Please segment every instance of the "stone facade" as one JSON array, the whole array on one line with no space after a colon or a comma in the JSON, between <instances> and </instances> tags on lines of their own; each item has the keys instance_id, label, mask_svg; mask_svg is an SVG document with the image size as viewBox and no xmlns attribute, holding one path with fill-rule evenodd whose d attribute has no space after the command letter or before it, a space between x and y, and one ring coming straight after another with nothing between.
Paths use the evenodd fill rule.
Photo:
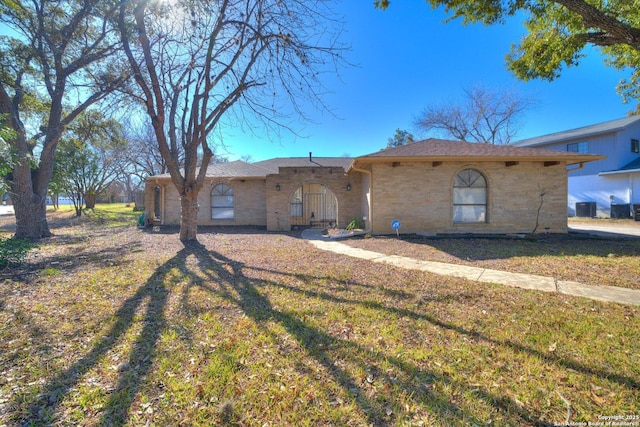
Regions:
<instances>
[{"instance_id":1,"label":"stone facade","mask_svg":"<svg viewBox=\"0 0 640 427\"><path fill-rule=\"evenodd\" d=\"M452 233L531 233L535 227L537 217L539 225L536 232L545 232L547 227L551 233L567 233L566 203L567 187L567 175L565 165L544 166L544 162L522 162L508 167L504 162L444 162L436 166L431 162L398 162L372 165L373 233L382 234L395 233L390 224L394 220L401 220L401 233L429 232ZM462 224L453 222L453 183L458 172L468 168L477 169L487 179L487 218L485 223ZM538 209L543 191L545 193L543 205L538 218Z\"/></svg>"}]
</instances>

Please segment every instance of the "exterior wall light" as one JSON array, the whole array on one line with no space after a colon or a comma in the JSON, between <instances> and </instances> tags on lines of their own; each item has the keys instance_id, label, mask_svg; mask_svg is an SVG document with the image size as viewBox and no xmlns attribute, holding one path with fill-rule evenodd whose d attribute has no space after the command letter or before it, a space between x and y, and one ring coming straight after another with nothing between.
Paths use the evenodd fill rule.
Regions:
<instances>
[{"instance_id":1,"label":"exterior wall light","mask_svg":"<svg viewBox=\"0 0 640 427\"><path fill-rule=\"evenodd\" d=\"M346 187L347 192L348 191L351 191L352 187L350 183L348 183Z\"/></svg>"},{"instance_id":2,"label":"exterior wall light","mask_svg":"<svg viewBox=\"0 0 640 427\"><path fill-rule=\"evenodd\" d=\"M280 191L281 189L281 187L279 183L277 183L275 187L277 191Z\"/></svg>"}]
</instances>

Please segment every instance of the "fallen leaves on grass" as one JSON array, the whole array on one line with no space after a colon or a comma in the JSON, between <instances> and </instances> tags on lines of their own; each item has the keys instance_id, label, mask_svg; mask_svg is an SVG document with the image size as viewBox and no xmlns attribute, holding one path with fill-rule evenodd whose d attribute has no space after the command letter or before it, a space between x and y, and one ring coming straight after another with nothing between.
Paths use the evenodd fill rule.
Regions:
<instances>
[{"instance_id":1,"label":"fallen leaves on grass","mask_svg":"<svg viewBox=\"0 0 640 427\"><path fill-rule=\"evenodd\" d=\"M0 424L163 425L481 425L530 425L564 423L567 407L558 395L571 402L572 421L590 421L596 413L621 413L639 401L640 322L636 308L565 296L526 291L411 271L319 251L296 236L235 229L199 230L199 244L184 248L176 234L147 233L133 228L105 228L88 222L81 227L92 239L74 237L78 226L57 228L55 237L45 242L26 268L41 273L55 260L57 272L15 277L0 284L0 369L7 374L0 381ZM372 250L393 247L382 239Z\"/></svg>"}]
</instances>

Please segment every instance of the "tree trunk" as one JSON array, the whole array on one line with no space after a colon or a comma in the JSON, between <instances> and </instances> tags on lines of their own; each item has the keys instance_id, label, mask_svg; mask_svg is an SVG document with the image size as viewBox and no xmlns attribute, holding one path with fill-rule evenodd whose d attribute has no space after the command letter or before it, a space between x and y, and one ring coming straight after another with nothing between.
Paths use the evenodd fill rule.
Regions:
<instances>
[{"instance_id":1,"label":"tree trunk","mask_svg":"<svg viewBox=\"0 0 640 427\"><path fill-rule=\"evenodd\" d=\"M46 199L37 196L32 194L30 197L19 196L13 199L14 205L14 209L16 220L16 231L14 237L23 239L34 240L51 236L52 234L49 229L46 217Z\"/></svg>"},{"instance_id":2,"label":"tree trunk","mask_svg":"<svg viewBox=\"0 0 640 427\"><path fill-rule=\"evenodd\" d=\"M20 120L14 103L5 90L4 86L0 83L0 113L8 115L10 119L9 124L16 134L15 139L9 142L11 147L20 157L22 161L14 166L13 170L5 177L10 189L11 198L13 202L16 221L16 231L14 237L24 239L34 240L51 236L46 217L46 200L48 183L51 177L52 169L42 169L44 161L40 161L40 168L32 171L29 159L31 153L24 126Z\"/></svg>"},{"instance_id":3,"label":"tree trunk","mask_svg":"<svg viewBox=\"0 0 640 427\"><path fill-rule=\"evenodd\" d=\"M46 217L46 189L43 195L36 193L33 189L31 172L29 162L23 162L23 164L19 165L14 168L12 179L9 182L11 190L11 197L13 202L16 221L16 231L14 237L24 239L34 240L51 236Z\"/></svg>"},{"instance_id":4,"label":"tree trunk","mask_svg":"<svg viewBox=\"0 0 640 427\"><path fill-rule=\"evenodd\" d=\"M197 189L188 193L181 198L181 212L182 214L180 228L180 238L181 242L186 243L197 240L197 219L199 208L197 200L198 193Z\"/></svg>"},{"instance_id":5,"label":"tree trunk","mask_svg":"<svg viewBox=\"0 0 640 427\"><path fill-rule=\"evenodd\" d=\"M96 202L97 198L97 194L94 192L90 191L90 192L85 193L84 198L85 204L87 209L94 209L95 207Z\"/></svg>"},{"instance_id":6,"label":"tree trunk","mask_svg":"<svg viewBox=\"0 0 640 427\"><path fill-rule=\"evenodd\" d=\"M81 217L82 215L82 206L81 202L80 204L74 200L73 205L74 203L74 208L76 217Z\"/></svg>"}]
</instances>

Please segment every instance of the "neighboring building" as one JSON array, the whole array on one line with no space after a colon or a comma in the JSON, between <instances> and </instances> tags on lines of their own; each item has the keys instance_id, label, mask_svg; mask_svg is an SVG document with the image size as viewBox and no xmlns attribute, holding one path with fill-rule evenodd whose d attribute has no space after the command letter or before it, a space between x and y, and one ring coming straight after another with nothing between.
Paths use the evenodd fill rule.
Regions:
<instances>
[{"instance_id":1,"label":"neighboring building","mask_svg":"<svg viewBox=\"0 0 640 427\"><path fill-rule=\"evenodd\" d=\"M63 206L68 205L73 205L73 199L69 196L66 194L60 194L55 196L56 198L56 205L60 206L63 205ZM46 199L46 204L49 205L54 205L53 200L48 195ZM82 204L84 204L84 199L82 199Z\"/></svg>"},{"instance_id":2,"label":"neighboring building","mask_svg":"<svg viewBox=\"0 0 640 427\"><path fill-rule=\"evenodd\" d=\"M392 221L400 221L402 233L496 233L567 232L566 204L567 192L567 167L604 158L600 156L577 153L430 139L354 158L279 158L253 163L239 161L209 165L205 186L199 195L200 205L198 225L246 225L263 226L272 231L287 231L297 227L344 227L354 218L362 218L368 230L375 234L393 234ZM147 217L155 217L163 224L178 224L180 220L180 201L169 175L152 176L146 180L145 204Z\"/></svg>"},{"instance_id":3,"label":"neighboring building","mask_svg":"<svg viewBox=\"0 0 640 427\"><path fill-rule=\"evenodd\" d=\"M568 212L570 216L576 215L576 204L583 206L587 204L594 208L598 216L629 217L633 204L640 204L640 115L528 139L517 142L514 146L541 148L574 153L593 153L605 156L605 158L576 168L569 172L568 191Z\"/></svg>"}]
</instances>

